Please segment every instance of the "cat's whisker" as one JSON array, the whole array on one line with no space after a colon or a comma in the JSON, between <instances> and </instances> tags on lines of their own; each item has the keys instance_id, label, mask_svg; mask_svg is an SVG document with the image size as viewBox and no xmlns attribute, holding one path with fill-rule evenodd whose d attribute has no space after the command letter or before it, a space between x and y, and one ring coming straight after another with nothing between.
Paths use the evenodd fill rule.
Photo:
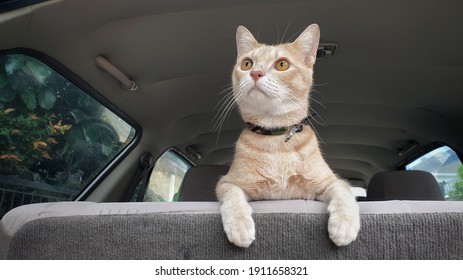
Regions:
<instances>
[{"instance_id":1,"label":"cat's whisker","mask_svg":"<svg viewBox=\"0 0 463 280\"><path fill-rule=\"evenodd\" d=\"M310 118L308 120L310 124L317 136L317 137L321 143L325 144L325 143L321 136L318 132L315 126L312 122Z\"/></svg>"},{"instance_id":2,"label":"cat's whisker","mask_svg":"<svg viewBox=\"0 0 463 280\"><path fill-rule=\"evenodd\" d=\"M220 102L221 104L220 108L218 108L218 112L224 111L223 110L227 105L230 101L230 100L234 99L233 92L232 90L231 92L226 95ZM217 109L216 107L215 109Z\"/></svg>"},{"instance_id":3,"label":"cat's whisker","mask_svg":"<svg viewBox=\"0 0 463 280\"><path fill-rule=\"evenodd\" d=\"M228 98L231 93L232 91L233 93L233 86L234 85L230 84L226 86L226 88L217 94L218 96L223 95L224 95L217 104L214 108L214 110L217 109L218 106L222 104L222 101L226 98Z\"/></svg>"},{"instance_id":4,"label":"cat's whisker","mask_svg":"<svg viewBox=\"0 0 463 280\"><path fill-rule=\"evenodd\" d=\"M322 126L326 126L326 122L325 121L319 113L311 106L310 105L310 110L314 112L316 114L314 118L311 118L320 125ZM327 107L322 103L317 100L311 95L309 95L310 100L313 101L318 104L322 107L326 109ZM318 118L322 121L318 121L317 119Z\"/></svg>"},{"instance_id":5,"label":"cat's whisker","mask_svg":"<svg viewBox=\"0 0 463 280\"><path fill-rule=\"evenodd\" d=\"M324 108L326 108L326 106L324 104L317 100L312 96L309 97L311 101L313 101L318 104Z\"/></svg>"},{"instance_id":6,"label":"cat's whisker","mask_svg":"<svg viewBox=\"0 0 463 280\"><path fill-rule=\"evenodd\" d=\"M217 122L221 119L223 114L225 110L228 106L231 101L232 103L234 98L232 92L225 97L221 100L221 104L220 108L218 108L217 112L213 119L217 125ZM216 107L215 109L217 109Z\"/></svg>"},{"instance_id":7,"label":"cat's whisker","mask_svg":"<svg viewBox=\"0 0 463 280\"><path fill-rule=\"evenodd\" d=\"M234 98L233 97L235 91L232 84L229 84L225 89L218 94L219 95L224 95L215 107L214 109L218 109L216 108L220 106L220 110L222 109L225 103L227 103L230 98Z\"/></svg>"},{"instance_id":8,"label":"cat's whisker","mask_svg":"<svg viewBox=\"0 0 463 280\"><path fill-rule=\"evenodd\" d=\"M312 108L310 108L310 112L311 111L315 113L315 116L311 118L313 120L318 124L321 126L326 126L326 122L324 120L318 112ZM320 120L319 122L317 119L318 117Z\"/></svg>"},{"instance_id":9,"label":"cat's whisker","mask_svg":"<svg viewBox=\"0 0 463 280\"><path fill-rule=\"evenodd\" d=\"M235 95L232 86L229 86L229 87L220 93L221 94L225 93L226 91L230 91L229 92L225 94L214 109L215 110L217 110L217 112L213 119L214 124L215 123L213 127L213 131L218 131L220 135L220 132L221 128L226 117L228 113L228 112L235 102Z\"/></svg>"},{"instance_id":10,"label":"cat's whisker","mask_svg":"<svg viewBox=\"0 0 463 280\"><path fill-rule=\"evenodd\" d=\"M240 86L237 90L231 89L231 91L221 100L222 104L219 109L219 110L216 115L215 120L215 124L213 130L217 132L217 136L216 145L218 145L219 140L221 131L224 123L228 119L231 114L231 113L236 106L238 101L244 94L243 89L242 91Z\"/></svg>"},{"instance_id":11,"label":"cat's whisker","mask_svg":"<svg viewBox=\"0 0 463 280\"><path fill-rule=\"evenodd\" d=\"M223 97L221 99L214 108L213 110L216 111L216 112L212 120L212 122L216 122L220 117L220 115L226 105L232 97L232 90L228 89L226 89L230 91Z\"/></svg>"},{"instance_id":12,"label":"cat's whisker","mask_svg":"<svg viewBox=\"0 0 463 280\"><path fill-rule=\"evenodd\" d=\"M229 96L223 103L221 107L216 116L216 124L214 127L214 131L218 130L219 134L224 121L227 117L228 113L234 106L236 100L234 95L232 91Z\"/></svg>"},{"instance_id":13,"label":"cat's whisker","mask_svg":"<svg viewBox=\"0 0 463 280\"><path fill-rule=\"evenodd\" d=\"M292 41L293 38L301 33L304 29L305 28L302 28L300 29L288 39L289 42Z\"/></svg>"},{"instance_id":14,"label":"cat's whisker","mask_svg":"<svg viewBox=\"0 0 463 280\"><path fill-rule=\"evenodd\" d=\"M313 84L312 87L320 87L325 86L330 84L328 83L321 83L319 84Z\"/></svg>"},{"instance_id":15,"label":"cat's whisker","mask_svg":"<svg viewBox=\"0 0 463 280\"><path fill-rule=\"evenodd\" d=\"M312 85L310 92L310 98L313 98L314 101L318 103L324 107L325 107L324 105L316 100L315 99L313 96L313 93L320 94L321 94L323 93L316 89L316 88L328 85L328 83L324 83L322 84L316 84Z\"/></svg>"},{"instance_id":16,"label":"cat's whisker","mask_svg":"<svg viewBox=\"0 0 463 280\"><path fill-rule=\"evenodd\" d=\"M222 125L224 122L229 116L231 112L236 105L237 100L234 96L228 103L224 110L224 112L222 118Z\"/></svg>"},{"instance_id":17,"label":"cat's whisker","mask_svg":"<svg viewBox=\"0 0 463 280\"><path fill-rule=\"evenodd\" d=\"M286 27L282 37L279 43L282 44L284 40L284 38L288 30L288 29L292 22L292 18L291 18L288 23Z\"/></svg>"},{"instance_id":18,"label":"cat's whisker","mask_svg":"<svg viewBox=\"0 0 463 280\"><path fill-rule=\"evenodd\" d=\"M221 118L217 121L214 131L217 131L217 134L216 145L218 145L220 137L220 134L222 130L223 125L225 121L228 117L230 113L233 109L235 107L235 103L233 101L229 106L227 110L228 111L224 111Z\"/></svg>"}]
</instances>

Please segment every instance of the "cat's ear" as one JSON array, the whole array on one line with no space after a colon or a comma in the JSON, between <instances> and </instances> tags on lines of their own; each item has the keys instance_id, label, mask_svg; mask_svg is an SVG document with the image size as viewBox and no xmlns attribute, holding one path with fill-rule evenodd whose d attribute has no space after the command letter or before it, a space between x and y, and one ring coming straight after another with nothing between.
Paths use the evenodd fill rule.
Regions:
<instances>
[{"instance_id":1,"label":"cat's ear","mask_svg":"<svg viewBox=\"0 0 463 280\"><path fill-rule=\"evenodd\" d=\"M236 34L236 41L238 57L249 51L259 46L259 44L257 41L248 29L243 26L239 26L237 29Z\"/></svg>"},{"instance_id":2,"label":"cat's ear","mask_svg":"<svg viewBox=\"0 0 463 280\"><path fill-rule=\"evenodd\" d=\"M293 44L299 51L302 55L306 63L312 65L315 63L320 36L320 30L317 24L312 24L303 31L300 35L293 43Z\"/></svg>"}]
</instances>

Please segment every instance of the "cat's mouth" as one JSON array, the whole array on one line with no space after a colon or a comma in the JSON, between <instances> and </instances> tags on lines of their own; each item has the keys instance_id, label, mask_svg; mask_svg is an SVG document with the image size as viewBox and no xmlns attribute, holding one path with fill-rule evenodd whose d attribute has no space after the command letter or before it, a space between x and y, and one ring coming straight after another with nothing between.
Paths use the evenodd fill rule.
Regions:
<instances>
[{"instance_id":1,"label":"cat's mouth","mask_svg":"<svg viewBox=\"0 0 463 280\"><path fill-rule=\"evenodd\" d=\"M255 84L253 88L249 91L248 95L252 96L257 95L257 96L261 95L265 95L263 96L268 97L268 94L256 84Z\"/></svg>"}]
</instances>

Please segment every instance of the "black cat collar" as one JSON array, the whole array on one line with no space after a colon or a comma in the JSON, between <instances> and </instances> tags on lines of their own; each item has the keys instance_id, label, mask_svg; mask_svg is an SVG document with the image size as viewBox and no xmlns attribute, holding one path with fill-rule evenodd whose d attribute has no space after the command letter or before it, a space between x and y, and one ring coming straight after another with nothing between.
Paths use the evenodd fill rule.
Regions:
<instances>
[{"instance_id":1,"label":"black cat collar","mask_svg":"<svg viewBox=\"0 0 463 280\"><path fill-rule=\"evenodd\" d=\"M280 127L268 129L248 122L246 124L247 128L251 130L252 132L263 135L276 136L282 135L286 134L285 142L289 141L295 133L301 132L303 130L303 126L305 125L309 125L310 123L310 119L314 117L317 113L312 113L312 114L303 119L302 121L298 123L288 127Z\"/></svg>"}]
</instances>

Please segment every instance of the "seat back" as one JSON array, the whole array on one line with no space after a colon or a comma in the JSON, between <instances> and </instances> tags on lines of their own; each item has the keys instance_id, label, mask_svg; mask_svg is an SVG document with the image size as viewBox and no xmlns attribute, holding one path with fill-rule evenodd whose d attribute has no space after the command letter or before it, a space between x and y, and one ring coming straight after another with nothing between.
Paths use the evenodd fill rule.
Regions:
<instances>
[{"instance_id":1,"label":"seat back","mask_svg":"<svg viewBox=\"0 0 463 280\"><path fill-rule=\"evenodd\" d=\"M220 178L228 172L229 168L228 166L218 165L209 165L205 166L195 166L190 168L185 175L180 188L179 201L217 201L215 190L216 185Z\"/></svg>"},{"instance_id":2,"label":"seat back","mask_svg":"<svg viewBox=\"0 0 463 280\"><path fill-rule=\"evenodd\" d=\"M463 224L463 201L383 201L359 203L362 227L357 240L347 246L337 248L329 238L327 204L318 201L304 200L288 200L284 201L250 201L256 228L256 239L250 247L245 249L235 247L228 240L223 229L219 202L98 203L86 202L65 202L30 204L13 209L0 220L0 258L15 259L93 260L97 259L106 260L119 259L174 260L191 259L198 260L257 259L284 259L289 260L328 259L431 259L463 259L463 241L460 234Z\"/></svg>"},{"instance_id":3,"label":"seat back","mask_svg":"<svg viewBox=\"0 0 463 280\"><path fill-rule=\"evenodd\" d=\"M401 171L381 172L374 175L370 181L367 191L367 199L370 200L445 200L440 189L439 185L434 177L429 172L414 170L412 171Z\"/></svg>"}]
</instances>

